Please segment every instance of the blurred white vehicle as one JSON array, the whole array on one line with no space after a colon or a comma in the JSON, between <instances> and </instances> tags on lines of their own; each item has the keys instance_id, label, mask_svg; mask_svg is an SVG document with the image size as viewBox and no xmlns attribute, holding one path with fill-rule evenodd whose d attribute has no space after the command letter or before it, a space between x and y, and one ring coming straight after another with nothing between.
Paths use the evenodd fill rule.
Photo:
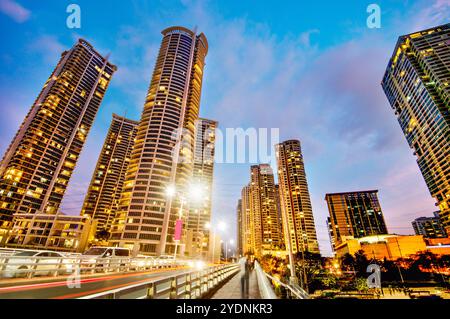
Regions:
<instances>
[{"instance_id":1,"label":"blurred white vehicle","mask_svg":"<svg viewBox=\"0 0 450 319\"><path fill-rule=\"evenodd\" d=\"M156 262L160 264L173 264L175 259L173 255L161 255L157 258Z\"/></svg>"},{"instance_id":2,"label":"blurred white vehicle","mask_svg":"<svg viewBox=\"0 0 450 319\"><path fill-rule=\"evenodd\" d=\"M33 273L34 276L39 276L48 275L56 273L61 274L68 274L72 272L73 266L73 261L61 253L52 251L32 250L23 250L1 258L1 263L4 263L3 269L0 273L0 277L6 278L19 277L26 277L29 273Z\"/></svg>"},{"instance_id":3,"label":"blurred white vehicle","mask_svg":"<svg viewBox=\"0 0 450 319\"><path fill-rule=\"evenodd\" d=\"M155 260L153 257L149 256L138 256L134 258L133 258L131 262L131 269L135 270L146 269L154 266L155 264Z\"/></svg>"},{"instance_id":4,"label":"blurred white vehicle","mask_svg":"<svg viewBox=\"0 0 450 319\"><path fill-rule=\"evenodd\" d=\"M88 270L94 267L101 271L117 270L117 268L125 266L128 262L131 256L131 253L129 249L117 247L92 247L83 253L80 257L80 267L84 270Z\"/></svg>"}]
</instances>

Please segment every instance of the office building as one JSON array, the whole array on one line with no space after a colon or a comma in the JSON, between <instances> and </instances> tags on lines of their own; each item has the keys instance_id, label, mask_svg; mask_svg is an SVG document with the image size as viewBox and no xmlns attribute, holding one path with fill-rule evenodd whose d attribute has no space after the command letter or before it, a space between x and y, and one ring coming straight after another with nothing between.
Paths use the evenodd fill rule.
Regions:
<instances>
[{"instance_id":1,"label":"office building","mask_svg":"<svg viewBox=\"0 0 450 319\"><path fill-rule=\"evenodd\" d=\"M333 250L337 244L341 242L344 236L351 236L355 238L367 237L368 236L388 233L381 208L378 198L378 190L369 190L365 191L361 191L326 194L325 199L326 200L330 216L328 221L330 235L332 239Z\"/></svg>"}]
</instances>

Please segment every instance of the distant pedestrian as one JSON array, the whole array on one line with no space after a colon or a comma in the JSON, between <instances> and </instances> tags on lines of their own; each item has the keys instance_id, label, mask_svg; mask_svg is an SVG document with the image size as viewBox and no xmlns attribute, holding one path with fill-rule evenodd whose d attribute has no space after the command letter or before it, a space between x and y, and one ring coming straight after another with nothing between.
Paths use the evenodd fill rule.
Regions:
<instances>
[{"instance_id":1,"label":"distant pedestrian","mask_svg":"<svg viewBox=\"0 0 450 319\"><path fill-rule=\"evenodd\" d=\"M241 284L241 296L244 300L249 298L249 280L251 268L250 260L246 257L245 257L240 260Z\"/></svg>"}]
</instances>

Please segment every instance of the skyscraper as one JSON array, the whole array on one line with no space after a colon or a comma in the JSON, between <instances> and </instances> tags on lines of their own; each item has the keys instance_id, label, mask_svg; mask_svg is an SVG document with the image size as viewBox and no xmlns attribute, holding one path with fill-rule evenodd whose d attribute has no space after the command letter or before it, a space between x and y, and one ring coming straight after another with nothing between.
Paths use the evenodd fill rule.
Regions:
<instances>
[{"instance_id":1,"label":"skyscraper","mask_svg":"<svg viewBox=\"0 0 450 319\"><path fill-rule=\"evenodd\" d=\"M413 228L416 235L422 235L427 238L439 238L448 237L443 227L439 217L439 212L434 212L432 217L420 217L414 220L412 223Z\"/></svg>"},{"instance_id":2,"label":"skyscraper","mask_svg":"<svg viewBox=\"0 0 450 319\"><path fill-rule=\"evenodd\" d=\"M325 199L327 203L330 216L328 220L329 230L332 241L332 246L334 251L335 246L343 241L343 237L347 236L351 236L355 238L359 238L372 235L379 235L388 233L379 201L377 196L378 190L370 190L366 191L361 191L326 194Z\"/></svg>"},{"instance_id":3,"label":"skyscraper","mask_svg":"<svg viewBox=\"0 0 450 319\"><path fill-rule=\"evenodd\" d=\"M441 219L446 230L450 235L450 168L449 164L450 152L450 88L449 84L450 80L450 24L436 27L399 37L393 54L389 62L382 81L382 87L396 116L409 145L414 151L419 167L430 192L439 206Z\"/></svg>"},{"instance_id":4,"label":"skyscraper","mask_svg":"<svg viewBox=\"0 0 450 319\"><path fill-rule=\"evenodd\" d=\"M296 140L288 140L275 146L278 168L278 178L280 194L280 200L285 233L285 242L289 241L291 248L294 253L306 251L320 254L318 244L309 191L306 176L301 148L300 141Z\"/></svg>"},{"instance_id":5,"label":"skyscraper","mask_svg":"<svg viewBox=\"0 0 450 319\"><path fill-rule=\"evenodd\" d=\"M201 200L197 201L192 201L189 206L188 214L186 217L186 233L191 237L186 248L190 256L206 256L208 249L209 230L204 226L211 222L211 209L213 176L215 147L215 133L218 123L212 120L200 118L196 123L196 135L195 144L194 163L193 167L194 169L192 181L202 192Z\"/></svg>"},{"instance_id":6,"label":"skyscraper","mask_svg":"<svg viewBox=\"0 0 450 319\"><path fill-rule=\"evenodd\" d=\"M112 120L92 177L88 191L86 195L81 213L81 215L87 214L93 219L97 221L97 230L110 232L112 221L117 210L120 197L125 177L125 173L129 162L131 153L136 135L138 122L113 114Z\"/></svg>"},{"instance_id":7,"label":"skyscraper","mask_svg":"<svg viewBox=\"0 0 450 319\"><path fill-rule=\"evenodd\" d=\"M258 211L254 213L254 217L260 219L254 221L255 225L260 229L261 245L260 249L262 253L269 252L280 249L283 243L282 232L281 230L282 226L279 222L277 207L277 199L273 171L269 164L251 165L251 187L252 197L254 201L252 208L253 209Z\"/></svg>"},{"instance_id":8,"label":"skyscraper","mask_svg":"<svg viewBox=\"0 0 450 319\"><path fill-rule=\"evenodd\" d=\"M242 199L239 199L238 202L236 209L237 219L237 255L238 257L243 255L244 249L243 250L244 243L243 239L244 237L243 235L245 231L244 226L243 220L242 203Z\"/></svg>"},{"instance_id":9,"label":"skyscraper","mask_svg":"<svg viewBox=\"0 0 450 319\"><path fill-rule=\"evenodd\" d=\"M253 207L252 186L250 185L242 187L241 196L242 227L242 238L243 254L253 254L257 255L260 254L262 238L261 237L262 232L261 231L260 224L255 224L255 219L257 220L258 216L255 216L256 211Z\"/></svg>"},{"instance_id":10,"label":"skyscraper","mask_svg":"<svg viewBox=\"0 0 450 319\"><path fill-rule=\"evenodd\" d=\"M199 34L183 27L171 27L162 31L163 37L138 129L136 139L126 177L117 215L113 224L111 242L126 247L131 247L137 251L148 254L174 253L177 246L174 239L176 221L179 217L182 198L189 188L193 171L193 159L195 139L195 122L198 118L204 63L208 48L207 40L203 33ZM177 194L171 199L167 197L167 188L176 184Z\"/></svg>"},{"instance_id":11,"label":"skyscraper","mask_svg":"<svg viewBox=\"0 0 450 319\"><path fill-rule=\"evenodd\" d=\"M0 226L7 228L12 219L12 215L16 213L49 213L53 214L57 212L68 183L88 134L112 76L116 69L108 60L97 52L91 44L81 38L70 50L63 52L58 64L48 79L7 150L0 165Z\"/></svg>"}]
</instances>

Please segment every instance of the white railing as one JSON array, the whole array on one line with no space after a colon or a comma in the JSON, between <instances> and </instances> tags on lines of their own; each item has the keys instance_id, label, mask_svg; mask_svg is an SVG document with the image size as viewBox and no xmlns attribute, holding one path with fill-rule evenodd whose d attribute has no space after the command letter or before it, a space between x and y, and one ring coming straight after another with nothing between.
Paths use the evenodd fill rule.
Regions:
<instances>
[{"instance_id":1,"label":"white railing","mask_svg":"<svg viewBox=\"0 0 450 319\"><path fill-rule=\"evenodd\" d=\"M180 274L171 275L161 279L150 279L145 282L82 297L79 299L194 299L201 298L208 294L222 282L239 271L239 264L232 264L230 265L221 265L208 267L202 270L192 271L187 271Z\"/></svg>"},{"instance_id":2,"label":"white railing","mask_svg":"<svg viewBox=\"0 0 450 319\"><path fill-rule=\"evenodd\" d=\"M257 277L260 294L263 299L278 299L274 291L272 286L267 277L267 275L262 269L257 261L255 263L255 269Z\"/></svg>"},{"instance_id":3,"label":"white railing","mask_svg":"<svg viewBox=\"0 0 450 319\"><path fill-rule=\"evenodd\" d=\"M293 285L284 283L278 279L266 273L264 273L267 277L278 284L282 286L290 292L291 296L295 299L309 299L310 297L308 293L298 285Z\"/></svg>"},{"instance_id":4,"label":"white railing","mask_svg":"<svg viewBox=\"0 0 450 319\"><path fill-rule=\"evenodd\" d=\"M117 257L97 258L73 254L67 254L62 257L46 257L18 256L14 253L27 250L16 250L0 249L0 280L6 278L15 278L19 277L32 278L38 276L57 276L73 274L75 271L81 274L89 274L119 272L142 271L165 268L183 267L188 265L188 261L180 260L160 259L149 257L136 257L132 258L126 257Z\"/></svg>"}]
</instances>

